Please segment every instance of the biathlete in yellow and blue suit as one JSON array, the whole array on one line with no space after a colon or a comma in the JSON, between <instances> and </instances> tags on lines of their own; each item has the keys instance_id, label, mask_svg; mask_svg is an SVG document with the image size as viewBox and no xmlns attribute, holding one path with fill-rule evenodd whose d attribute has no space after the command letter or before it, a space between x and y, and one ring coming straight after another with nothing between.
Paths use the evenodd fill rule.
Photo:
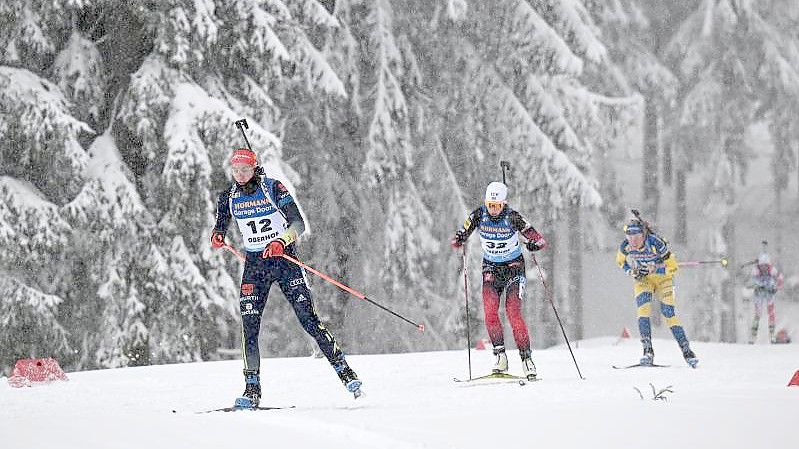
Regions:
<instances>
[{"instance_id":1,"label":"biathlete in yellow and blue suit","mask_svg":"<svg viewBox=\"0 0 799 449\"><path fill-rule=\"evenodd\" d=\"M666 241L649 230L648 226L636 218L624 227L626 237L617 251L616 262L626 273L635 279L634 292L637 305L638 326L643 347L643 356L640 361L640 365L651 366L654 362L654 353L651 338L651 326L650 322L653 296L661 302L661 311L688 364L695 369L698 364L698 359L692 351L684 330L675 312L675 303L673 277L678 268L676 258L669 249Z\"/></svg>"}]
</instances>

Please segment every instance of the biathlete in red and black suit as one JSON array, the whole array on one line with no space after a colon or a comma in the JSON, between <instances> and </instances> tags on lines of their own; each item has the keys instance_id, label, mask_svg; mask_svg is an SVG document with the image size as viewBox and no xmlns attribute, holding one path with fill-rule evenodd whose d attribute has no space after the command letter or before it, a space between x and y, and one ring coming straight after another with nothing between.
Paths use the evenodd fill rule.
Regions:
<instances>
[{"instance_id":1,"label":"biathlete in red and black suit","mask_svg":"<svg viewBox=\"0 0 799 449\"><path fill-rule=\"evenodd\" d=\"M502 324L499 317L499 310L502 293L506 294L505 304L506 314L511 325L515 342L521 358L525 376L532 378L536 376L536 368L531 358L531 349L528 329L523 317L521 304L526 283L525 266L520 236L528 240L525 245L529 251L537 251L546 247L546 239L516 211L507 205L507 186L499 182L492 182L487 187L484 204L472 212L466 219L462 228L457 231L451 243L454 249L460 248L475 229L478 229L483 253L482 274L482 293L486 326L496 359L493 371L497 373L507 372L508 368Z\"/></svg>"}]
</instances>

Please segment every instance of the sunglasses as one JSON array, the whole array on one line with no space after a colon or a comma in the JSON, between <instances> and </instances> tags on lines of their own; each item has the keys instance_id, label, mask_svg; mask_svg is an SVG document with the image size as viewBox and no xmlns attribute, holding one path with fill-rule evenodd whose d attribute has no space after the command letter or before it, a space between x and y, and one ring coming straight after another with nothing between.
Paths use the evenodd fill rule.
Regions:
<instances>
[{"instance_id":1,"label":"sunglasses","mask_svg":"<svg viewBox=\"0 0 799 449\"><path fill-rule=\"evenodd\" d=\"M235 174L246 174L250 173L254 171L253 167L246 166L244 167L235 167L231 168L232 173Z\"/></svg>"},{"instance_id":2,"label":"sunglasses","mask_svg":"<svg viewBox=\"0 0 799 449\"><path fill-rule=\"evenodd\" d=\"M485 201L485 203L486 207L491 208L501 208L504 206L504 202L496 201Z\"/></svg>"}]
</instances>

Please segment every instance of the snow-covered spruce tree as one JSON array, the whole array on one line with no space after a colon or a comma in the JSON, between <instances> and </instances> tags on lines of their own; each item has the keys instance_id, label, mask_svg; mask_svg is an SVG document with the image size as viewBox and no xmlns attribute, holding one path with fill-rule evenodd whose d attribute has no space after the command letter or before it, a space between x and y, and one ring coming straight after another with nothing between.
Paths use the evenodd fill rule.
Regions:
<instances>
[{"instance_id":1,"label":"snow-covered spruce tree","mask_svg":"<svg viewBox=\"0 0 799 449\"><path fill-rule=\"evenodd\" d=\"M306 211L320 231L311 236L307 249L314 262L345 282L391 304L392 308L427 323L429 331L421 336L404 323L395 320L347 294L325 285L319 286L317 306L323 314L344 325L343 347L354 350L422 349L445 348L452 340L450 328L438 322L452 310L429 285L441 268L431 262L428 249L417 248L413 240L420 230L435 229L425 216L431 191L417 188L425 183L419 158L425 157L413 143L421 134L413 126L419 103L415 84L419 78L417 61L407 37L406 5L386 2L338 1L334 14L340 26L308 34L315 40L323 41L322 50L346 87L347 96L330 97L331 102L296 102L286 116L285 151L298 171L308 180L300 194L309 205ZM397 336L389 339L371 332L378 320L381 327L389 326L385 333ZM422 215L407 213L417 208Z\"/></svg>"},{"instance_id":2,"label":"snow-covered spruce tree","mask_svg":"<svg viewBox=\"0 0 799 449\"><path fill-rule=\"evenodd\" d=\"M69 349L65 331L58 317L59 306L63 301L61 297L51 294L54 290L50 270L43 270L52 260L62 260L61 255L69 240L71 229L59 214L58 206L46 200L40 191L28 181L2 175L0 179L0 240L4 249L0 257L0 293L3 299L0 303L0 337L4 343L0 349L0 372L8 374L16 359L34 357L62 357Z\"/></svg>"},{"instance_id":3,"label":"snow-covered spruce tree","mask_svg":"<svg viewBox=\"0 0 799 449\"><path fill-rule=\"evenodd\" d=\"M604 62L605 50L597 37L597 31L586 9L578 2L441 2L431 3L410 1L411 23L419 24L410 35L417 53L427 56L421 60L422 91L431 97L424 102L426 117L435 117L439 137L425 141L439 142L460 186L450 190L454 193L438 196L449 202L433 210L450 210L453 195L469 192L466 198L480 198L486 183L500 176L498 161L505 158L513 163L511 203L525 213L544 232L552 235L551 223L573 204L591 208L601 203L596 183L588 172L595 150L603 148L615 128L607 119L607 109L625 109L636 103L633 99L620 100L593 92L581 78L586 66ZM543 266L551 265L546 253ZM431 144L427 153L431 153L437 148ZM479 266L479 258L471 266ZM457 224L461 216L452 221Z\"/></svg>"},{"instance_id":4,"label":"snow-covered spruce tree","mask_svg":"<svg viewBox=\"0 0 799 449\"><path fill-rule=\"evenodd\" d=\"M766 101L769 95L794 95L799 79L794 68L788 62L793 58L774 26L766 21L752 2L731 0L706 0L686 19L668 45L668 55L679 68L679 73L687 88L681 96L681 124L692 124L698 135L706 137L700 144L708 151L692 154L693 159L707 164L705 187L706 197L702 230L703 246L709 257L726 255L734 266L737 260L735 219L738 184L747 167L753 149L745 148L744 134L751 123L761 115L773 110L779 104ZM699 303L706 305L692 331L701 339L737 340L736 317L737 293L733 278L717 271L708 271L705 275L706 293Z\"/></svg>"},{"instance_id":5,"label":"snow-covered spruce tree","mask_svg":"<svg viewBox=\"0 0 799 449\"><path fill-rule=\"evenodd\" d=\"M208 232L212 225L216 194L229 185L227 160L232 149L245 144L232 123L243 115L250 118L249 139L268 175L284 181L292 191L297 176L281 159L281 146L278 136L268 130L280 131L282 116L275 100L293 79L301 80L307 95L343 94L342 85L305 33L305 25L334 25L335 21L313 2L235 1L231 2L206 2L203 8L185 8L182 2L164 2L148 20L155 31L153 51L135 74L122 100L118 117L124 134L139 142L122 150L123 157L136 162L134 171L146 186L146 203L156 219L158 227L152 234L164 257L152 260L153 265L171 272L178 267L187 267L181 275L167 279L160 278L157 297L169 296L169 302L160 301L157 316L160 348L188 348L192 340L212 333L219 308L233 306L230 275L221 276L227 255L210 252L207 244ZM280 349L290 352L294 346L306 348L304 340L286 339L293 343ZM285 316L267 317L266 321L285 322ZM207 283L209 277L223 281L224 285ZM190 317L185 323L169 317ZM285 326L276 328L279 336ZM178 339L189 340L185 346Z\"/></svg>"},{"instance_id":6,"label":"snow-covered spruce tree","mask_svg":"<svg viewBox=\"0 0 799 449\"><path fill-rule=\"evenodd\" d=\"M784 71L793 79L787 79L787 85L791 86L789 92L774 90L770 91L764 103L772 105L767 114L770 134L774 145L774 153L771 166L772 168L775 208L776 217L781 217L783 208L783 195L789 183L791 172L795 170L799 181L799 126L796 118L799 113L799 81L797 77L799 73L799 13L794 2L783 0L772 0L758 5L759 11L768 22L773 24L780 37L780 51L784 59ZM776 226L775 250L779 261L783 245L783 222Z\"/></svg>"},{"instance_id":7,"label":"snow-covered spruce tree","mask_svg":"<svg viewBox=\"0 0 799 449\"><path fill-rule=\"evenodd\" d=\"M663 123L676 94L677 79L659 58L658 54L663 43L668 36L661 21L650 19L650 15L663 13L641 0L622 0L611 2L590 2L592 14L601 27L604 40L609 50L611 64L602 67L600 82L610 88L628 95L639 93L643 96L644 149L642 155L642 174L641 203L636 205L651 219L655 219L659 208L661 186L670 183L667 178L661 184L658 168L661 150L663 154L663 171L666 178L670 160L666 157L671 155L668 141L663 134ZM625 210L622 216L607 203L604 209L615 218L614 227L629 215ZM603 182L601 186L605 199L616 197L612 183ZM602 170L613 170L603 164ZM617 175L613 173L608 177L613 178ZM664 148L659 148L661 140ZM628 154L633 152L627 148Z\"/></svg>"},{"instance_id":8,"label":"snow-covered spruce tree","mask_svg":"<svg viewBox=\"0 0 799 449\"><path fill-rule=\"evenodd\" d=\"M375 295L389 298L393 308L403 313L415 312L414 316L423 321L429 317L420 314L429 298L423 292L431 290L432 275L427 271L438 246L424 235L432 226L431 216L417 189L418 180L414 172L414 155L419 150L412 145L412 96L418 76L415 72L418 63L400 24L404 5L386 1L356 2L337 2L336 11L342 26L343 40L332 48L334 58L339 61L352 61L356 64L344 69L344 78L351 89L347 118L355 139L355 154L349 163L356 170L353 174L355 185L368 186L367 190L358 193L359 218L356 226L355 243L359 248L364 270L359 283ZM376 310L360 307L351 311L358 313L358 334L368 336L375 320L383 320L398 337L387 341L381 336L373 341L367 338L359 342L363 348L410 349L416 345L414 332L402 329L408 324L388 320Z\"/></svg>"},{"instance_id":9,"label":"snow-covered spruce tree","mask_svg":"<svg viewBox=\"0 0 799 449\"><path fill-rule=\"evenodd\" d=\"M0 237L3 249L0 259L0 294L4 299L0 303L0 318L4 347L0 355L0 370L4 371L13 365L14 358L33 355L63 357L69 346L58 310L63 301L62 272L59 268L68 258L73 229L63 216L59 206L68 198L77 193L87 158L78 141L79 134L91 132L87 125L70 116L71 105L61 94L57 86L28 70L0 65L0 159Z\"/></svg>"},{"instance_id":10,"label":"snow-covered spruce tree","mask_svg":"<svg viewBox=\"0 0 799 449\"><path fill-rule=\"evenodd\" d=\"M2 2L0 17L9 21L0 33L1 136L13 145L2 146L3 174L15 186L31 183L24 193L37 192L63 220L65 236L53 259L30 272L50 281L46 293L59 293L63 301L30 299L39 307L53 307L51 328L69 330L58 338L66 338L75 351L67 360L72 368L193 360L210 357L224 335L236 330L235 300L239 264L208 249L207 238L212 223L215 195L229 183L226 162L232 149L244 144L231 122L244 116L250 119L250 138L269 174L290 184L298 178L280 159L280 142L272 130L280 131L281 115L274 99L287 84L299 85L306 94L343 95L342 85L304 31L311 26L335 26L335 20L314 0L284 3L277 1L215 1L146 3L135 1L122 5L112 2ZM19 229L36 227L35 223L20 224L13 220L3 222L3 236L18 238ZM9 277L24 287L43 288L13 272ZM90 128L76 119L85 119L99 134L92 143ZM34 218L31 214L16 209L8 214ZM26 291L7 282L8 291Z\"/></svg>"}]
</instances>

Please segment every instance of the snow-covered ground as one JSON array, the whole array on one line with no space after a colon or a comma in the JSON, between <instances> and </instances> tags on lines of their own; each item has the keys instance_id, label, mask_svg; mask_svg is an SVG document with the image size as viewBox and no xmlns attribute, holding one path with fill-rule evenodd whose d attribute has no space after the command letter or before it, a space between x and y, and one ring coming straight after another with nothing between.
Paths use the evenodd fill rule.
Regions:
<instances>
[{"instance_id":1,"label":"snow-covered ground","mask_svg":"<svg viewBox=\"0 0 799 449\"><path fill-rule=\"evenodd\" d=\"M522 386L515 383L491 384L458 384L451 378L467 376L466 351L350 356L349 361L363 380L367 395L356 401L347 393L324 360L309 358L263 359L264 405L297 407L284 410L203 414L198 412L230 405L243 388L239 362L216 362L69 373L70 381L19 389L11 388L3 378L0 382L0 445L3 449L56 448L102 449L267 447L272 448L561 448L777 448L799 447L799 433L795 427L799 413L799 388L786 385L799 366L799 345L738 345L695 342L694 348L701 361L700 369L692 370L685 365L673 340L655 340L656 360L670 368L615 370L610 365L635 361L640 353L638 342L607 337L582 341L575 353L586 380L579 379L568 351L562 345L533 353L542 381ZM490 351L472 351L473 374L483 374L491 364ZM672 386L667 401L652 401L650 383L659 389ZM521 370L515 350L511 354L511 372ZM647 399L642 400L634 388L640 389Z\"/></svg>"}]
</instances>

